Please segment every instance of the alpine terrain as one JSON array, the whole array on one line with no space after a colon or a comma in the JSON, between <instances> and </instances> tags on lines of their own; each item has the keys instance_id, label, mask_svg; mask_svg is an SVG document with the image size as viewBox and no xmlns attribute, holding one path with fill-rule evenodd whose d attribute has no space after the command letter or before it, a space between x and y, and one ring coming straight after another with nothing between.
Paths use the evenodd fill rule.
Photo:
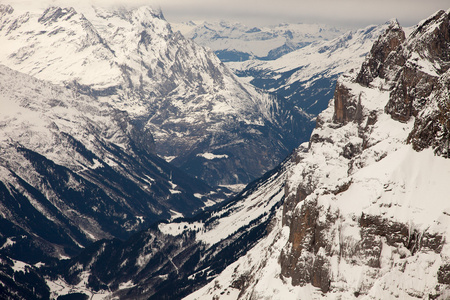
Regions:
<instances>
[{"instance_id":1,"label":"alpine terrain","mask_svg":"<svg viewBox=\"0 0 450 300\"><path fill-rule=\"evenodd\" d=\"M274 60L266 60L254 59L241 62L230 62L226 64L240 77L258 88L275 95L293 106L296 110L300 110L311 122L328 106L328 102L332 98L337 79L343 73L358 69L379 35L385 31L388 24L382 25L373 25L359 30L349 31L329 41L317 41ZM309 139L310 130L307 135L300 143Z\"/></svg>"},{"instance_id":2,"label":"alpine terrain","mask_svg":"<svg viewBox=\"0 0 450 300\"><path fill-rule=\"evenodd\" d=\"M80 247L98 239L116 237L125 238L138 229L146 228L155 221L183 215L188 216L208 205L223 200L226 196L198 179L194 179L155 155L153 141L140 125L132 121L127 113L116 109L91 97L78 94L73 90L50 84L0 65L1 112L0 151L1 235L5 238L14 236L14 245L19 246L19 240L29 244L29 238L45 249L48 255L55 251L56 256L63 256ZM48 242L62 246L52 250L44 245ZM18 255L21 250L12 247L11 254Z\"/></svg>"},{"instance_id":3,"label":"alpine terrain","mask_svg":"<svg viewBox=\"0 0 450 300\"><path fill-rule=\"evenodd\" d=\"M241 115L243 124L233 132L217 125L205 146L195 157L213 161L232 157L232 153L209 149L219 133L248 134L242 145L250 143L255 129L263 141L283 127L277 127L296 104L279 97L260 94L245 85L209 52L170 30L161 15L148 8L111 12L97 9L82 15L70 9L53 8L40 15L24 14L17 16L11 7L2 6L1 39L11 44L1 62L21 72L5 67L0 68L1 103L8 105L9 113L2 113L1 126L2 225L0 234L0 297L10 299L399 299L450 299L450 208L450 10L437 12L407 32L394 20L380 27L371 27L340 39L350 50L345 56L351 66L360 58L359 64L338 77L333 98L315 120L316 124L308 142L304 142L278 166L252 182L238 195L219 203L220 192L187 176L155 155L165 139L177 142L175 133L186 128L175 116L198 117L194 108L208 98L212 107L203 117L236 115L229 124L234 127ZM68 72L66 79L54 69L70 61L43 50L49 37L56 46L63 39L76 39L75 46L83 45L79 32L97 34L97 42L81 50L65 49L73 55L86 55L86 66L93 66L93 60L111 68L104 77L89 78L90 67L62 68ZM129 23L144 27L137 47L120 48L113 40L135 37ZM150 213L173 219L160 221L126 238ZM376 34L366 57L352 58L354 36L363 49ZM331 45L309 56L326 60L322 53L345 53L343 49ZM203 210L189 218L183 208L197 208ZM320 76L336 76L345 70L337 68ZM175 164L184 155L166 151L165 156L173 155ZM176 74L191 74L195 80L184 80ZM176 82L175 87L164 90L162 83ZM51 246L56 255L46 256L45 247ZM195 57L209 65L192 65ZM81 24L79 31L68 32L74 24ZM139 18L150 13L150 24ZM150 60L133 60L147 53ZM270 163L259 157L254 157L261 165ZM176 68L183 70L194 69L189 73L174 72ZM172 68L158 62L162 56ZM40 255L26 256L29 249ZM115 81L109 81L111 74L118 74ZM226 98L227 93L243 96ZM156 32L168 34L164 40ZM213 203L218 203L209 209L201 209ZM182 42L184 47L169 47ZM186 54L192 59L180 61ZM179 61L175 68L170 61Z\"/></svg>"},{"instance_id":4,"label":"alpine terrain","mask_svg":"<svg viewBox=\"0 0 450 300\"><path fill-rule=\"evenodd\" d=\"M251 58L255 58L265 60L272 60L280 57L288 53L319 41L330 40L339 36L345 33L343 29L321 24L279 24L275 26L255 27L249 27L243 24L224 21L215 22L197 21L190 21L188 22L171 24L175 31L179 31L186 37L194 40L197 44L211 48L221 60L225 62L236 61L245 61Z\"/></svg>"},{"instance_id":5,"label":"alpine terrain","mask_svg":"<svg viewBox=\"0 0 450 300\"><path fill-rule=\"evenodd\" d=\"M160 11L148 7L132 8L103 8L82 6L74 8L50 7L44 11L22 11L8 5L2 5L0 9L0 39L2 46L0 53L0 63L15 70L52 83L70 87L82 94L94 97L98 103L109 103L113 108L126 112L132 121L138 124L145 134L142 138L155 141L154 153L213 186L248 183L274 167L297 146L292 137L303 131L306 120L290 117L290 108L273 97L255 90L251 85L243 84L212 52L183 37L178 31L174 33Z\"/></svg>"},{"instance_id":6,"label":"alpine terrain","mask_svg":"<svg viewBox=\"0 0 450 300\"><path fill-rule=\"evenodd\" d=\"M333 100L319 117L309 143L302 144L292 156L293 165L287 171L283 206L275 210L266 234L250 251L230 265L207 285L185 299L430 299L446 299L450 298L449 263L449 192L448 179L450 175L448 120L450 97L450 10L439 12L418 24L408 37L397 22L392 22L387 30L375 43L359 71L341 76L338 81Z\"/></svg>"}]
</instances>

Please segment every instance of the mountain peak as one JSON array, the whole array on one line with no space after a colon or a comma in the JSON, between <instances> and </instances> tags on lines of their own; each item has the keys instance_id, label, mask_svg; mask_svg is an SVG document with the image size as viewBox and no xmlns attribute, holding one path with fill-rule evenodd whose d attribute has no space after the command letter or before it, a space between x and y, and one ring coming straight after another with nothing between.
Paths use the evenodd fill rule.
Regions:
<instances>
[{"instance_id":1,"label":"mountain peak","mask_svg":"<svg viewBox=\"0 0 450 300\"><path fill-rule=\"evenodd\" d=\"M38 20L39 23L51 25L53 22L57 22L60 19L64 20L68 20L77 13L73 7L68 8L54 7L55 6L47 8Z\"/></svg>"},{"instance_id":2,"label":"mountain peak","mask_svg":"<svg viewBox=\"0 0 450 300\"><path fill-rule=\"evenodd\" d=\"M417 53L419 57L428 60L432 63L431 72L437 72L437 74L444 74L450 67L450 49L448 46L450 39L450 10L446 12L441 9L429 18L421 22L411 34L407 45L408 51Z\"/></svg>"},{"instance_id":3,"label":"mountain peak","mask_svg":"<svg viewBox=\"0 0 450 300\"><path fill-rule=\"evenodd\" d=\"M0 15L7 14L12 14L14 11L13 7L10 5L0 4Z\"/></svg>"},{"instance_id":4,"label":"mountain peak","mask_svg":"<svg viewBox=\"0 0 450 300\"><path fill-rule=\"evenodd\" d=\"M386 107L386 112L390 114L394 119L405 122L409 120L411 116L417 116L423 108L427 98L435 91L441 76L449 70L450 66L450 49L448 46L450 42L450 24L449 14L442 10L437 12L429 18L419 24L404 43L393 54L384 64L389 64L392 71L390 78L397 79L390 93L390 99Z\"/></svg>"},{"instance_id":5,"label":"mountain peak","mask_svg":"<svg viewBox=\"0 0 450 300\"><path fill-rule=\"evenodd\" d=\"M366 58L356 79L358 83L368 86L376 77L385 78L388 71L385 62L389 55L394 51L396 51L399 46L405 39L405 34L402 28L396 19L390 21L387 29L386 30L373 45L371 50Z\"/></svg>"},{"instance_id":6,"label":"mountain peak","mask_svg":"<svg viewBox=\"0 0 450 300\"><path fill-rule=\"evenodd\" d=\"M401 28L401 26L397 18L393 18L387 22L385 23L388 24L389 28Z\"/></svg>"}]
</instances>

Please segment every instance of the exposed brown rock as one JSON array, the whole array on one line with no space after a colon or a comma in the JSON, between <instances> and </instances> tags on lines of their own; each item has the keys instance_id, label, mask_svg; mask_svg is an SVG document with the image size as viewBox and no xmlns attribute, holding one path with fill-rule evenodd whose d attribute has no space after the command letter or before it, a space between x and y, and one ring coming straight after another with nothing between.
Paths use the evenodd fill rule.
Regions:
<instances>
[{"instance_id":1,"label":"exposed brown rock","mask_svg":"<svg viewBox=\"0 0 450 300\"><path fill-rule=\"evenodd\" d=\"M352 159L353 158L360 153L361 153L361 147L360 149L359 145L355 145L352 143L347 143L344 147L342 154L342 156L348 159Z\"/></svg>"},{"instance_id":2,"label":"exposed brown rock","mask_svg":"<svg viewBox=\"0 0 450 300\"><path fill-rule=\"evenodd\" d=\"M317 255L314 261L312 269L312 273L311 284L316 287L320 288L323 293L329 292L331 279L330 278L330 264L328 260L325 256L319 255Z\"/></svg>"},{"instance_id":3,"label":"exposed brown rock","mask_svg":"<svg viewBox=\"0 0 450 300\"><path fill-rule=\"evenodd\" d=\"M418 70L416 66L405 65L400 72L399 79L390 94L389 101L385 108L385 112L391 115L393 119L403 122L407 122L411 116L417 116L418 111L417 100L424 99L430 96L431 93L437 84L438 78Z\"/></svg>"},{"instance_id":4,"label":"exposed brown rock","mask_svg":"<svg viewBox=\"0 0 450 300\"><path fill-rule=\"evenodd\" d=\"M443 264L445 265L441 265L437 273L438 282L442 284L450 284L450 264Z\"/></svg>"},{"instance_id":5,"label":"exposed brown rock","mask_svg":"<svg viewBox=\"0 0 450 300\"><path fill-rule=\"evenodd\" d=\"M344 85L338 82L336 85L334 96L335 111L334 114L334 122L343 124L354 121L360 123L362 119L362 107L360 97L351 94L349 89Z\"/></svg>"},{"instance_id":6,"label":"exposed brown rock","mask_svg":"<svg viewBox=\"0 0 450 300\"><path fill-rule=\"evenodd\" d=\"M395 119L402 122L408 121L411 116L417 116L423 107L423 103L431 94L435 90L439 80L439 76L445 73L450 67L450 19L448 14L443 11L440 11L419 26L410 36L403 46L403 51L398 51L392 56L397 57L397 61L404 61L399 70L395 75L396 83L391 92L389 101L385 108L385 112L389 114ZM426 60L430 66L425 68L421 66L420 60ZM431 71L426 69L431 67Z\"/></svg>"},{"instance_id":7,"label":"exposed brown rock","mask_svg":"<svg viewBox=\"0 0 450 300\"><path fill-rule=\"evenodd\" d=\"M428 113L419 115L415 120L414 127L408 137L408 141L416 151L420 151L426 148L432 147L437 155L441 155L448 158L450 157L450 71L447 71L444 75L440 77L439 81L433 92L433 95L429 101L427 101L423 110L427 109Z\"/></svg>"},{"instance_id":8,"label":"exposed brown rock","mask_svg":"<svg viewBox=\"0 0 450 300\"><path fill-rule=\"evenodd\" d=\"M396 246L401 244L413 254L424 248L440 253L442 246L443 237L436 234L430 234L426 232L421 233L416 230L410 230L408 226L405 224L384 219L380 216L375 216L362 214L359 222L361 227L362 236L365 238L371 236L377 236L386 238L386 243L391 246Z\"/></svg>"},{"instance_id":9,"label":"exposed brown rock","mask_svg":"<svg viewBox=\"0 0 450 300\"><path fill-rule=\"evenodd\" d=\"M399 47L405 40L405 33L397 21L391 23L386 31L374 44L370 52L362 66L360 71L357 76L356 82L368 87L375 77L386 78L386 70L390 66L385 64L385 63L391 53L397 51Z\"/></svg>"},{"instance_id":10,"label":"exposed brown rock","mask_svg":"<svg viewBox=\"0 0 450 300\"><path fill-rule=\"evenodd\" d=\"M450 39L450 15L443 10L441 10L421 24L410 36L410 39L414 42L407 45L408 50L417 52L421 58L425 58L431 61L433 65L438 66L437 70L438 74L444 74L450 67L450 49L449 45Z\"/></svg>"},{"instance_id":11,"label":"exposed brown rock","mask_svg":"<svg viewBox=\"0 0 450 300\"><path fill-rule=\"evenodd\" d=\"M408 225L386 219L380 216L362 214L357 220L360 227L361 240L354 244L341 243L338 254L331 248L333 237L340 234L334 225L338 219L337 215L326 211L326 221L319 221L319 215L324 213L313 200L312 202L304 203L300 210L292 217L290 234L287 246L283 250L280 257L281 272L282 276L291 278L292 285L301 285L310 284L321 289L325 293L331 290L332 284L330 269L330 258L335 254L351 263L364 265L378 270L381 266L381 255L384 243L396 249L405 247L413 255L419 251L433 251L440 254L443 243L443 237L439 235L410 229ZM450 271L442 267L441 278L450 278ZM358 293L365 293L367 289L361 289Z\"/></svg>"},{"instance_id":12,"label":"exposed brown rock","mask_svg":"<svg viewBox=\"0 0 450 300\"><path fill-rule=\"evenodd\" d=\"M369 86L375 78L383 79L384 83L378 87L390 90L389 100L384 110L394 119L406 123L413 115L416 119L414 128L408 139L417 151L431 146L441 153L450 154L450 20L446 12L439 12L429 20L420 25L414 34L406 40L405 33L395 21L373 47L356 80L360 85ZM413 229L407 224L392 221L381 216L362 214L354 217L353 222L359 226L360 237L350 241L339 240L339 246L332 247L332 240L340 238L341 230L336 222L340 218L329 211L325 211L307 197L314 189L305 189L306 184L301 185L294 196L287 194L284 210L283 224L290 227L288 242L280 255L281 275L290 278L293 285L311 284L325 293L333 288L330 270L330 260L332 256L337 255L349 263L367 266L376 277L382 262L381 254L384 248L388 246L402 258L407 255L413 255L420 251L433 251L440 254L445 239L437 234L431 234ZM353 162L359 153L368 146L366 137L378 118L376 111L364 112L360 96L353 94L342 79L336 86L334 97L334 114L333 119L336 127L351 122L356 122L361 133L357 136L363 139L362 144L347 143L343 146L341 155ZM439 269L438 277L439 283L450 284L450 264L445 264ZM313 135L309 144L333 142L318 135ZM348 189L352 182L350 181L333 191L324 191L336 195ZM367 293L371 286L363 286L355 292L355 296ZM296 210L297 204L303 201L301 207ZM323 126L323 122L319 120L317 127Z\"/></svg>"},{"instance_id":13,"label":"exposed brown rock","mask_svg":"<svg viewBox=\"0 0 450 300\"><path fill-rule=\"evenodd\" d=\"M283 226L290 226L292 218L291 217L291 213L294 212L296 205L305 199L308 194L303 188L299 187L298 187L296 191L295 197L291 196L286 196L286 198L283 204L283 218L282 220ZM285 195L289 194L288 190L288 186L286 184L285 189Z\"/></svg>"},{"instance_id":14,"label":"exposed brown rock","mask_svg":"<svg viewBox=\"0 0 450 300\"><path fill-rule=\"evenodd\" d=\"M328 259L326 255L330 253L331 244L329 244L326 236L329 224L333 224L335 220L334 216L328 214L325 222L318 222L319 212L316 202L309 202L302 205L302 208L292 218L290 227L291 229L289 239L289 247L285 249L280 256L281 274L286 277L291 277L293 285L304 285L309 283L325 292L329 291L330 281L330 267Z\"/></svg>"}]
</instances>

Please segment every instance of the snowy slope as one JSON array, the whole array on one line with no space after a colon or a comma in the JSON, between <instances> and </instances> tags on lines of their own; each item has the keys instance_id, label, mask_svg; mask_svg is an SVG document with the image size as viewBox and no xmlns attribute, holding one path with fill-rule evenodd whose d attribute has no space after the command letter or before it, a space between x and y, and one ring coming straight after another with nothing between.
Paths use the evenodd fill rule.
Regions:
<instances>
[{"instance_id":1,"label":"snowy slope","mask_svg":"<svg viewBox=\"0 0 450 300\"><path fill-rule=\"evenodd\" d=\"M146 6L132 9L116 8L77 7L73 8L50 7L44 11L30 12L15 11L12 6L1 5L0 39L3 46L0 52L0 62L8 67L57 84L72 86L82 93L96 97L101 102L108 102L116 108L127 112L131 118L140 122L152 132L156 145L156 153L211 184L225 184L246 183L256 178L274 166L288 154L291 148L274 118L275 100L238 81L232 73L214 54L178 33L174 33L159 11ZM213 160L205 159L204 152L219 155ZM261 164L255 161L255 153L264 153L260 156Z\"/></svg>"},{"instance_id":2,"label":"snowy slope","mask_svg":"<svg viewBox=\"0 0 450 300\"><path fill-rule=\"evenodd\" d=\"M376 26L369 26L363 29L348 32L328 41L317 41L307 46L287 54L275 60L269 61L264 61L256 59L242 62L231 62L227 64L236 74L257 87L285 98L289 102L305 112L313 118L326 108L330 99L338 76L353 69L358 69L375 40L387 28L388 24Z\"/></svg>"},{"instance_id":3,"label":"snowy slope","mask_svg":"<svg viewBox=\"0 0 450 300\"><path fill-rule=\"evenodd\" d=\"M284 198L284 183L287 171L294 162L288 160L279 167L250 185L239 195L224 205L208 212L203 213L191 219L179 219L169 223L163 222L124 241L105 241L93 245L68 262L62 263L51 271L58 276L46 280L51 292L54 297L66 294L70 291L82 293L100 299L115 297L122 299L179 299L205 284L223 270L227 265L246 253L259 239L265 235L270 224L275 209L280 206Z\"/></svg>"},{"instance_id":4,"label":"snowy slope","mask_svg":"<svg viewBox=\"0 0 450 300\"><path fill-rule=\"evenodd\" d=\"M269 59L275 59L285 54L305 46L314 42L333 39L343 33L342 29L337 28L321 24L281 24L273 26L261 27L249 27L240 23L232 23L224 21L214 22L191 21L182 23L172 23L171 25L175 31L180 31L185 37L193 39L197 44L211 48L218 56L223 61L235 61L246 60L253 57Z\"/></svg>"},{"instance_id":5,"label":"snowy slope","mask_svg":"<svg viewBox=\"0 0 450 300\"><path fill-rule=\"evenodd\" d=\"M437 131L423 129L424 122L431 128L444 128L445 124L438 116L438 112L444 113L448 98L448 36L449 12L440 11L418 25L406 39L399 26L394 22L372 49L360 72L341 76L338 82L334 100L318 119L318 127L314 130L309 143L301 146L295 154L297 163L289 170L284 206L277 211L271 232L246 254L204 287L185 299L417 299L447 299L450 294L448 275L450 249L447 242L450 234L449 201L450 190L448 184L450 163L441 147L448 138ZM407 86L419 80L407 97L400 97L397 89L400 83ZM421 138L435 141L417 150L412 149L420 145ZM402 77L413 64L415 73ZM440 82L430 90L426 83L431 81ZM413 111L405 110L404 101L413 105ZM369 83L362 79L364 74L373 74ZM405 111L411 112L407 119L403 119Z\"/></svg>"},{"instance_id":6,"label":"snowy slope","mask_svg":"<svg viewBox=\"0 0 450 300\"><path fill-rule=\"evenodd\" d=\"M282 299L411 299L418 298L447 299L450 294L449 201L450 188L447 183L450 169L447 150L446 119L441 117L448 113L449 62L448 49L441 46L449 43L449 12L442 11L422 22L407 38L397 22L392 22L373 46L359 71L342 75L337 83L334 98L325 111L318 116L317 123L309 142L303 144L279 167L248 186L240 195L230 201L192 218L159 223L125 241L105 240L92 245L78 256L47 269L46 282L53 297L79 292L97 299L118 297L122 299ZM14 268L25 268L23 264L12 262ZM433 141L425 147L421 141ZM7 240L5 246L11 245L15 241ZM430 90L428 82L436 83ZM401 89L413 85L416 89Z\"/></svg>"},{"instance_id":7,"label":"snowy slope","mask_svg":"<svg viewBox=\"0 0 450 300\"><path fill-rule=\"evenodd\" d=\"M126 112L120 111L92 97L81 95L74 90L58 86L0 66L0 192L1 244L6 243L2 252L34 261L41 258L19 249L34 239L40 240L31 248L46 249L38 255L68 256L75 253L88 244L99 239L115 237L126 238L132 233L156 221L169 218L175 214L189 215L223 198L203 182L192 178L154 155L154 143L150 135L135 122L131 121ZM7 238L13 238L16 244L7 245Z\"/></svg>"}]
</instances>

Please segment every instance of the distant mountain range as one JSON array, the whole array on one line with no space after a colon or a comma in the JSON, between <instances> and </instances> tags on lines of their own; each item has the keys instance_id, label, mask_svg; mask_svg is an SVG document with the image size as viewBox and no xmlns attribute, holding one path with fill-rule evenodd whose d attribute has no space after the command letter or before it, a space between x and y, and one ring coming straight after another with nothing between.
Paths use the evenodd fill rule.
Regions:
<instances>
[{"instance_id":1,"label":"distant mountain range","mask_svg":"<svg viewBox=\"0 0 450 300\"><path fill-rule=\"evenodd\" d=\"M256 58L264 60L272 60L313 43L330 40L344 34L346 30L322 24L280 24L275 26L257 27L249 27L241 23L233 23L225 21L214 22L194 21L180 23L171 23L172 28L176 31L180 31L185 37L190 38L200 45L211 48L221 60L225 62L232 61L244 61L252 58Z\"/></svg>"},{"instance_id":2,"label":"distant mountain range","mask_svg":"<svg viewBox=\"0 0 450 300\"><path fill-rule=\"evenodd\" d=\"M108 103L118 110L126 112L145 134L142 138L155 141L154 152L192 175L213 185L245 184L255 179L278 164L298 143L298 137L304 139L310 132L310 121L282 100L256 90L253 86L243 83L210 51L173 31L160 12L147 7L132 9L119 8L111 9L82 7L80 12L73 8L49 7L46 11L36 12L15 11L13 7L2 5L0 40L4 46L0 56L0 63L31 76L75 89L79 93L93 97L99 101Z\"/></svg>"},{"instance_id":3,"label":"distant mountain range","mask_svg":"<svg viewBox=\"0 0 450 300\"><path fill-rule=\"evenodd\" d=\"M356 72L374 42L382 32L386 30L388 24L371 26L358 30L348 32L328 41L318 41L274 60L266 61L258 59L253 59L242 62L231 62L227 64L237 75L258 88L283 98L297 110L301 110L305 115L313 119L328 106L329 101L332 97L337 78L343 73L351 71Z\"/></svg>"},{"instance_id":4,"label":"distant mountain range","mask_svg":"<svg viewBox=\"0 0 450 300\"><path fill-rule=\"evenodd\" d=\"M9 299L321 299L326 298L365 299L414 298L445 299L450 295L449 204L449 169L450 11L439 11L406 32L396 21L351 32L326 41L317 41L271 61L221 62L213 52L174 32L158 10L146 7L132 9L74 8L51 7L39 12L16 12L11 5L0 5L0 59L0 298ZM236 196L219 184L244 183L254 180Z\"/></svg>"}]
</instances>

